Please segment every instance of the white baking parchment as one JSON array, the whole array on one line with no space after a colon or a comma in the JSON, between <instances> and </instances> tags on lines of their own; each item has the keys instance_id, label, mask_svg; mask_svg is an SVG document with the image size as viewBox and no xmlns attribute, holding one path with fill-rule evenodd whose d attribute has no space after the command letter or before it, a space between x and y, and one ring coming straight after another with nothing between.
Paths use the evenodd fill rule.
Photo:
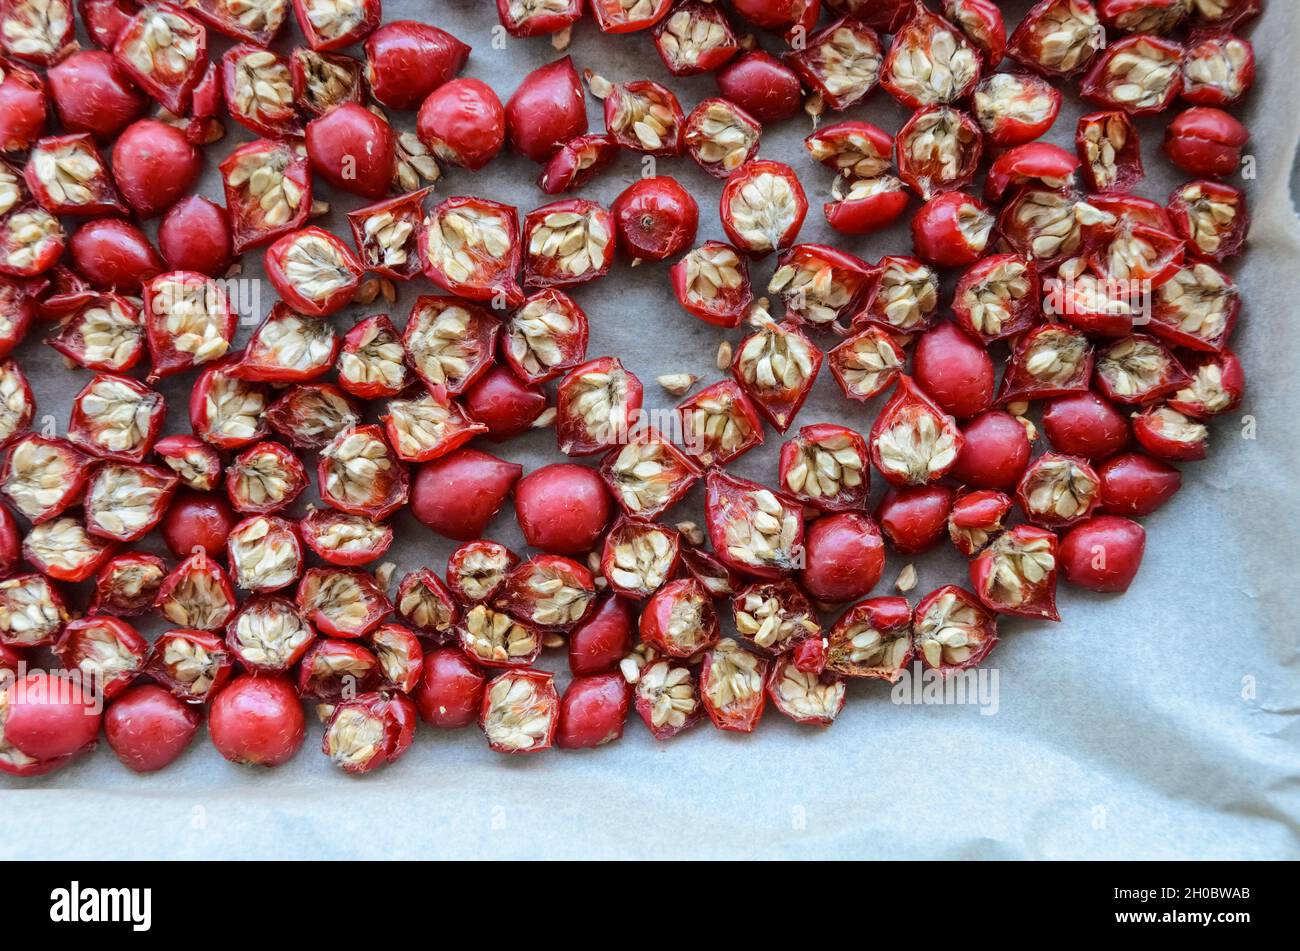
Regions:
<instances>
[{"instance_id":1,"label":"white baking parchment","mask_svg":"<svg viewBox=\"0 0 1300 951\"><path fill-rule=\"evenodd\" d=\"M1259 54L1259 86L1238 112L1252 131L1254 226L1248 255L1232 265L1246 303L1233 343L1245 365L1250 390L1240 411L1214 423L1210 460L1186 466L1183 492L1149 520L1145 564L1125 596L1095 596L1061 584L1061 624L1002 620L1002 640L985 666L997 671L996 704L900 705L882 682L852 683L842 717L827 731L796 726L771 709L754 736L723 734L705 724L664 744L654 741L634 714L622 742L594 751L507 757L490 752L480 732L422 729L401 762L363 778L346 776L319 753L321 727L312 720L306 745L289 765L273 770L236 768L218 757L204 732L166 772L139 777L121 766L106 747L59 773L30 781L0 778L0 857L343 858L491 857L1272 858L1300 856L1300 668L1294 612L1300 558L1298 508L1300 229L1287 188L1300 133L1296 57L1300 44L1300 6L1272 0L1264 18L1247 28ZM677 402L654 383L659 374L689 372L711 382L718 341L741 337L697 322L675 305L663 266L618 263L607 277L573 292L591 318L590 355L616 354L645 382L648 408ZM474 47L465 74L489 81L504 102L526 72L557 57L548 39L505 38L490 0L387 0L384 19L419 18L448 29ZM763 131L762 154L794 165L813 206L799 240L835 244L870 260L911 250L906 220L886 234L848 239L829 230L820 212L831 178L801 148L810 123L803 115ZM712 77L668 77L646 33L604 37L588 18L576 29L570 52L578 65L619 81L651 77L676 90L687 110L716 91ZM535 186L537 166L504 154L479 174L448 168L436 195L476 194L515 204L522 213L549 200ZM71 398L89 374L65 369L34 328L18 354L31 379L40 414L64 431ZM836 420L866 431L881 404L847 404L825 371L795 426ZM442 572L452 546L403 513L392 555L401 573L426 564ZM723 238L717 211L721 186L685 158L658 166L684 182L701 205L699 241ZM1139 192L1162 201L1181 178L1158 151L1166 116L1141 124L1148 175ZM918 596L944 583L966 583L965 564L946 546L920 558ZM607 205L642 172L641 156L627 153L581 193ZM548 430L494 448L529 469L561 460ZM781 437L769 430L767 444L732 467L742 476L773 482ZM849 114L897 131L908 114L879 90ZM210 148L202 192L221 200L215 163L248 134L231 122L226 140ZM165 381L169 432L185 430L189 377ZM1080 103L1069 97L1050 139L1071 148ZM321 189L333 206L327 226L347 236L343 213L365 202ZM524 551L509 505L491 526L490 535ZM400 326L415 296L434 289L419 279L404 288L393 312ZM703 520L699 489L668 518ZM894 556L876 593L884 593L906 561ZM383 302L333 317L341 330ZM770 257L752 269L756 287L764 287L773 265ZM543 661L567 684L563 651ZM260 254L245 255L244 278L260 276ZM1012 26L1029 4L1002 3ZM593 131L604 127L596 103L588 102ZM299 42L292 22L277 48ZM392 116L402 128L413 129L413 113ZM214 56L229 44L212 34ZM274 293L264 284L263 313Z\"/></svg>"}]
</instances>

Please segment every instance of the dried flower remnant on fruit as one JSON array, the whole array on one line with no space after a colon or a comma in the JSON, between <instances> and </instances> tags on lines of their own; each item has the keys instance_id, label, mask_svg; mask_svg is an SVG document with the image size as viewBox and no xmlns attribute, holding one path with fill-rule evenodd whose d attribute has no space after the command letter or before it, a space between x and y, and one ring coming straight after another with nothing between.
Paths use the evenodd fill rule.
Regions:
<instances>
[{"instance_id":1,"label":"dried flower remnant on fruit","mask_svg":"<svg viewBox=\"0 0 1300 951\"><path fill-rule=\"evenodd\" d=\"M462 646L470 656L484 663L496 666L525 666L535 659L541 648L540 635L536 630L508 615L480 604L472 607L460 621L460 634Z\"/></svg>"}]
</instances>

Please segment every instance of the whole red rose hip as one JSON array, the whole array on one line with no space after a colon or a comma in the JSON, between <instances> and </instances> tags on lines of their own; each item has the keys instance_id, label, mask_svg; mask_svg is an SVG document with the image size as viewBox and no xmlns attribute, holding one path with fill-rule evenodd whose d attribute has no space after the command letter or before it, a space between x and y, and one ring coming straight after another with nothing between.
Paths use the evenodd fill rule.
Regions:
<instances>
[{"instance_id":1,"label":"whole red rose hip","mask_svg":"<svg viewBox=\"0 0 1300 951\"><path fill-rule=\"evenodd\" d=\"M1164 145L1164 152L1174 164L1191 175L1209 177L1224 177L1230 175L1240 166L1243 148L1249 139L1249 131L1236 119L1222 110L1210 107L1192 107L1176 117L1167 129Z\"/></svg>"},{"instance_id":2,"label":"whole red rose hip","mask_svg":"<svg viewBox=\"0 0 1300 951\"><path fill-rule=\"evenodd\" d=\"M101 715L92 695L82 687L79 681L42 671L36 671L6 688L9 694L3 729L3 741L36 760L48 761L70 756L88 747L94 740L99 730Z\"/></svg>"},{"instance_id":3,"label":"whole red rose hip","mask_svg":"<svg viewBox=\"0 0 1300 951\"><path fill-rule=\"evenodd\" d=\"M1072 528L1061 541L1060 558L1065 577L1071 583L1097 592L1116 593L1127 591L1140 566L1145 546L1145 529L1132 519L1109 515L1098 515L1090 518Z\"/></svg>"},{"instance_id":4,"label":"whole red rose hip","mask_svg":"<svg viewBox=\"0 0 1300 951\"><path fill-rule=\"evenodd\" d=\"M47 78L55 107L66 130L70 132L89 132L102 141L114 136L143 113L149 101L126 76L110 53L103 50L83 50L74 53L48 71Z\"/></svg>"},{"instance_id":5,"label":"whole red rose hip","mask_svg":"<svg viewBox=\"0 0 1300 951\"><path fill-rule=\"evenodd\" d=\"M486 677L458 647L441 647L426 655L420 681L415 690L414 697L422 718L432 726L443 728L460 728L474 723L479 713Z\"/></svg>"},{"instance_id":6,"label":"whole red rose hip","mask_svg":"<svg viewBox=\"0 0 1300 951\"><path fill-rule=\"evenodd\" d=\"M955 480L971 487L983 489L1009 489L1015 486L1028 463L1031 453L1031 446L1024 426L1010 414L997 410L989 410L970 421L962 430L965 441L949 474Z\"/></svg>"},{"instance_id":7,"label":"whole red rose hip","mask_svg":"<svg viewBox=\"0 0 1300 951\"><path fill-rule=\"evenodd\" d=\"M374 99L383 105L396 110L414 110L426 96L453 78L465 64L471 48L451 34L430 24L409 20L398 20L383 25L368 37L365 43L367 84Z\"/></svg>"},{"instance_id":8,"label":"whole red rose hip","mask_svg":"<svg viewBox=\"0 0 1300 951\"><path fill-rule=\"evenodd\" d=\"M305 738L305 718L298 695L287 679L245 675L235 679L216 696L209 715L209 733L218 752L229 761L243 765L279 766L292 759Z\"/></svg>"},{"instance_id":9,"label":"whole red rose hip","mask_svg":"<svg viewBox=\"0 0 1300 951\"><path fill-rule=\"evenodd\" d=\"M161 524L161 531L168 548L179 557L185 558L201 550L211 558L220 558L224 554L227 538L237 519L225 495L220 493L183 492L175 498Z\"/></svg>"},{"instance_id":10,"label":"whole red rose hip","mask_svg":"<svg viewBox=\"0 0 1300 951\"><path fill-rule=\"evenodd\" d=\"M375 201L386 195L393 175L395 156L395 139L391 126L383 119L357 103L347 102L335 107L321 117L308 123L306 131L306 145L313 171L337 188Z\"/></svg>"},{"instance_id":11,"label":"whole red rose hip","mask_svg":"<svg viewBox=\"0 0 1300 951\"><path fill-rule=\"evenodd\" d=\"M439 159L472 171L482 168L498 154L505 141L505 113L497 96L490 86L478 79L460 77L432 91L420 107L417 122L419 140Z\"/></svg>"},{"instance_id":12,"label":"whole red rose hip","mask_svg":"<svg viewBox=\"0 0 1300 951\"><path fill-rule=\"evenodd\" d=\"M124 765L137 772L153 772L166 767L183 753L198 730L200 718L195 708L183 703L166 690L154 684L142 684L125 692L112 703L104 717L104 729L109 745Z\"/></svg>"},{"instance_id":13,"label":"whole red rose hip","mask_svg":"<svg viewBox=\"0 0 1300 951\"><path fill-rule=\"evenodd\" d=\"M614 218L619 243L628 257L634 260L662 260L684 252L694 241L698 227L699 215L697 201L674 179L665 175L639 180L618 196L610 210Z\"/></svg>"},{"instance_id":14,"label":"whole red rose hip","mask_svg":"<svg viewBox=\"0 0 1300 951\"><path fill-rule=\"evenodd\" d=\"M574 677L561 699L556 744L566 749L594 748L621 738L631 703L632 689L620 672Z\"/></svg>"},{"instance_id":15,"label":"whole red rose hip","mask_svg":"<svg viewBox=\"0 0 1300 951\"><path fill-rule=\"evenodd\" d=\"M145 219L162 213L191 189L201 169L201 155L180 130L153 119L144 119L136 122L123 131L114 146L111 161L115 182L123 197L137 215Z\"/></svg>"},{"instance_id":16,"label":"whole red rose hip","mask_svg":"<svg viewBox=\"0 0 1300 951\"><path fill-rule=\"evenodd\" d=\"M877 527L870 517L862 513L845 512L820 518L808 527L805 540L805 566L800 575L801 584L813 598L825 602L845 602L865 596L879 582L884 566L884 543Z\"/></svg>"},{"instance_id":17,"label":"whole red rose hip","mask_svg":"<svg viewBox=\"0 0 1300 951\"><path fill-rule=\"evenodd\" d=\"M608 490L596 470L576 464L553 464L537 470L520 480L515 491L516 515L525 539L530 546L555 554L582 554L593 548L607 525L611 514L611 501Z\"/></svg>"},{"instance_id":18,"label":"whole red rose hip","mask_svg":"<svg viewBox=\"0 0 1300 951\"><path fill-rule=\"evenodd\" d=\"M462 448L421 466L414 479L411 491L411 509L416 518L434 531L458 541L468 541L481 537L487 525L496 514L522 473L522 467L474 449Z\"/></svg>"},{"instance_id":19,"label":"whole red rose hip","mask_svg":"<svg viewBox=\"0 0 1300 951\"><path fill-rule=\"evenodd\" d=\"M127 293L137 293L142 283L164 271L163 263L143 232L136 225L121 219L107 218L88 222L72 234L68 248L76 272L96 287Z\"/></svg>"},{"instance_id":20,"label":"whole red rose hip","mask_svg":"<svg viewBox=\"0 0 1300 951\"><path fill-rule=\"evenodd\" d=\"M953 323L945 321L922 334L914 352L913 374L916 382L944 410L959 419L969 418L989 408L993 400L996 375L992 360L984 346Z\"/></svg>"},{"instance_id":21,"label":"whole red rose hip","mask_svg":"<svg viewBox=\"0 0 1300 951\"><path fill-rule=\"evenodd\" d=\"M570 57L565 57L528 74L506 104L505 117L510 140L515 150L536 162L544 162L566 142L586 132L587 120L584 96L578 75Z\"/></svg>"},{"instance_id":22,"label":"whole red rose hip","mask_svg":"<svg viewBox=\"0 0 1300 951\"><path fill-rule=\"evenodd\" d=\"M198 272L213 277L225 276L232 259L232 241L228 215L223 207L200 195L190 195L173 204L161 221L158 232L159 251L170 270Z\"/></svg>"}]
</instances>

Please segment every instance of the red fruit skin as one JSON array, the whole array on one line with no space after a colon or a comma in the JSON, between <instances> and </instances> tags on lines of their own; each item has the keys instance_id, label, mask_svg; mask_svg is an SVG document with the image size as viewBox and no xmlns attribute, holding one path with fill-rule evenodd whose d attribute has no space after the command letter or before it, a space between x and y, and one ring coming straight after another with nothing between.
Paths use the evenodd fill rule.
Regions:
<instances>
[{"instance_id":1,"label":"red fruit skin","mask_svg":"<svg viewBox=\"0 0 1300 951\"><path fill-rule=\"evenodd\" d=\"M1144 553L1146 534L1143 527L1131 519L1110 515L1098 515L1090 518L1070 529L1061 540L1060 561L1067 581L1089 590L1104 593L1121 593L1127 591L1136 576Z\"/></svg>"},{"instance_id":2,"label":"red fruit skin","mask_svg":"<svg viewBox=\"0 0 1300 951\"><path fill-rule=\"evenodd\" d=\"M673 178L665 176L640 179L620 194L611 207L619 244L627 257L633 260L662 260L684 252L694 241L698 229L699 211L695 199Z\"/></svg>"},{"instance_id":3,"label":"red fruit skin","mask_svg":"<svg viewBox=\"0 0 1300 951\"><path fill-rule=\"evenodd\" d=\"M1080 456L1090 460L1106 458L1124 449L1130 443L1130 433L1127 419L1118 409L1095 393L1087 392L1059 397L1049 402L1042 416L1043 429L1053 449L1062 453Z\"/></svg>"},{"instance_id":4,"label":"red fruit skin","mask_svg":"<svg viewBox=\"0 0 1300 951\"><path fill-rule=\"evenodd\" d=\"M0 81L0 153L25 151L45 133L47 115L47 101L44 84L36 74L24 67L13 64L6 64L5 74Z\"/></svg>"},{"instance_id":5,"label":"red fruit skin","mask_svg":"<svg viewBox=\"0 0 1300 951\"><path fill-rule=\"evenodd\" d=\"M495 365L464 394L463 401L466 414L488 427L487 436L497 443L527 431L547 406L547 396L540 386L527 384L519 380L509 368Z\"/></svg>"},{"instance_id":6,"label":"red fruit skin","mask_svg":"<svg viewBox=\"0 0 1300 951\"><path fill-rule=\"evenodd\" d=\"M164 268L162 261L142 231L130 222L116 218L91 221L79 228L70 238L68 248L76 272L96 287L131 294L138 293L141 284L162 272Z\"/></svg>"},{"instance_id":7,"label":"red fruit skin","mask_svg":"<svg viewBox=\"0 0 1300 951\"><path fill-rule=\"evenodd\" d=\"M422 718L426 723L439 728L454 729L469 726L476 721L482 702L486 677L459 648L450 646L438 648L425 655L422 675L413 695Z\"/></svg>"},{"instance_id":8,"label":"red fruit skin","mask_svg":"<svg viewBox=\"0 0 1300 951\"><path fill-rule=\"evenodd\" d=\"M8 508L0 505L0 575L6 575L16 567L20 556L21 542L17 524L12 514Z\"/></svg>"},{"instance_id":9,"label":"red fruit skin","mask_svg":"<svg viewBox=\"0 0 1300 951\"><path fill-rule=\"evenodd\" d=\"M568 660L571 671L577 676L587 676L615 670L624 656L631 651L633 644L633 631L638 623L632 602L615 595L610 595L601 600L584 621L570 632L568 642Z\"/></svg>"},{"instance_id":10,"label":"red fruit skin","mask_svg":"<svg viewBox=\"0 0 1300 951\"><path fill-rule=\"evenodd\" d=\"M10 696L7 719L4 725L4 739L26 755L39 760L51 760L72 755L85 749L93 743L98 733L102 717L95 698L76 680L37 670L9 687Z\"/></svg>"},{"instance_id":11,"label":"red fruit skin","mask_svg":"<svg viewBox=\"0 0 1300 951\"><path fill-rule=\"evenodd\" d=\"M990 410L972 419L962 431L965 441L948 476L963 484L974 488L1004 490L1014 488L1027 465L1031 454L1031 446L1024 426L1009 414L998 410Z\"/></svg>"},{"instance_id":12,"label":"red fruit skin","mask_svg":"<svg viewBox=\"0 0 1300 951\"><path fill-rule=\"evenodd\" d=\"M213 745L229 761L243 765L279 766L292 759L305 738L305 718L297 693L285 678L244 675L236 678L218 694L211 707L208 726Z\"/></svg>"},{"instance_id":13,"label":"red fruit skin","mask_svg":"<svg viewBox=\"0 0 1300 951\"><path fill-rule=\"evenodd\" d=\"M1172 163L1193 176L1221 178L1232 174L1240 165L1243 148L1250 137L1249 130L1236 119L1220 109L1209 107L1194 107L1188 109L1175 118L1167 128L1163 149Z\"/></svg>"},{"instance_id":14,"label":"red fruit skin","mask_svg":"<svg viewBox=\"0 0 1300 951\"><path fill-rule=\"evenodd\" d=\"M395 160L395 139L391 126L383 119L357 103L345 101L307 124L305 142L313 171L335 187L371 200L378 200L387 194L392 180Z\"/></svg>"},{"instance_id":15,"label":"red fruit skin","mask_svg":"<svg viewBox=\"0 0 1300 951\"><path fill-rule=\"evenodd\" d=\"M992 406L996 381L993 363L985 347L953 323L944 321L920 336L914 353L913 374L918 384L946 412L960 420L971 418Z\"/></svg>"},{"instance_id":16,"label":"red fruit skin","mask_svg":"<svg viewBox=\"0 0 1300 951\"><path fill-rule=\"evenodd\" d=\"M495 92L485 83L475 78L459 78L446 83L430 93L420 107L417 122L417 136L438 158L472 171L480 170L499 153L505 142L505 112Z\"/></svg>"},{"instance_id":17,"label":"red fruit skin","mask_svg":"<svg viewBox=\"0 0 1300 951\"><path fill-rule=\"evenodd\" d=\"M411 509L415 517L435 532L457 541L469 541L482 537L487 525L499 510L522 473L522 466L504 461L478 450L463 448L423 465L418 470L411 489Z\"/></svg>"},{"instance_id":18,"label":"red fruit skin","mask_svg":"<svg viewBox=\"0 0 1300 951\"><path fill-rule=\"evenodd\" d=\"M204 493L183 491L175 498L161 524L160 529L167 546L177 557L187 558L201 549L209 558L220 559L225 552L226 540L237 519L226 497L218 492Z\"/></svg>"},{"instance_id":19,"label":"red fruit skin","mask_svg":"<svg viewBox=\"0 0 1300 951\"><path fill-rule=\"evenodd\" d=\"M952 507L955 493L951 488L939 485L890 487L876 509L874 515L884 534L900 554L917 554L933 548L946 535L948 517Z\"/></svg>"},{"instance_id":20,"label":"red fruit skin","mask_svg":"<svg viewBox=\"0 0 1300 951\"><path fill-rule=\"evenodd\" d=\"M593 748L621 739L632 700L632 688L619 672L575 677L566 689L560 701L559 722L555 738L556 745L565 749Z\"/></svg>"},{"instance_id":21,"label":"red fruit skin","mask_svg":"<svg viewBox=\"0 0 1300 951\"><path fill-rule=\"evenodd\" d=\"M127 77L111 54L102 50L82 50L74 53L50 69L47 74L50 94L64 128L69 132L89 132L101 141L109 140L145 112L148 100Z\"/></svg>"},{"instance_id":22,"label":"red fruit skin","mask_svg":"<svg viewBox=\"0 0 1300 951\"><path fill-rule=\"evenodd\" d=\"M511 0L496 0L497 12L499 20L509 34L516 37L528 37L552 34L559 32L581 20L583 12L583 0L569 0L559 12L537 12L520 20L511 10Z\"/></svg>"},{"instance_id":23,"label":"red fruit skin","mask_svg":"<svg viewBox=\"0 0 1300 951\"><path fill-rule=\"evenodd\" d=\"M721 95L763 123L774 123L789 118L797 113L802 103L802 92L798 76L791 68L762 49L745 53L718 71L715 77Z\"/></svg>"},{"instance_id":24,"label":"red fruit skin","mask_svg":"<svg viewBox=\"0 0 1300 951\"><path fill-rule=\"evenodd\" d=\"M571 57L567 56L528 74L506 104L505 116L508 133L513 149L537 163L545 162L563 144L587 131L587 117L582 87Z\"/></svg>"},{"instance_id":25,"label":"red fruit skin","mask_svg":"<svg viewBox=\"0 0 1300 951\"><path fill-rule=\"evenodd\" d=\"M125 129L114 145L111 162L114 179L123 198L140 218L150 218L162 213L190 190L197 179L202 165L200 154L179 129L153 119L141 119Z\"/></svg>"},{"instance_id":26,"label":"red fruit skin","mask_svg":"<svg viewBox=\"0 0 1300 951\"><path fill-rule=\"evenodd\" d=\"M226 273L233 258L230 224L225 208L200 195L189 195L171 206L161 221L158 231L159 250L169 270L197 272L212 277L221 277Z\"/></svg>"},{"instance_id":27,"label":"red fruit skin","mask_svg":"<svg viewBox=\"0 0 1300 951\"><path fill-rule=\"evenodd\" d=\"M717 643L720 637L720 628L712 600L703 584L691 575L669 582L658 589L644 605L639 621L639 633L641 642L661 654L680 659L693 657ZM672 628L679 604L689 604L696 601L702 605L699 617L703 631L698 644L692 647L683 644L674 634Z\"/></svg>"},{"instance_id":28,"label":"red fruit skin","mask_svg":"<svg viewBox=\"0 0 1300 951\"><path fill-rule=\"evenodd\" d=\"M399 110L414 110L432 92L452 79L463 68L472 48L448 32L426 23L400 19L383 25L369 36L364 45L366 60L366 77L371 94L376 101L389 108Z\"/></svg>"},{"instance_id":29,"label":"red fruit skin","mask_svg":"<svg viewBox=\"0 0 1300 951\"><path fill-rule=\"evenodd\" d=\"M515 493L516 516L527 544L550 553L566 555L582 554L592 549L608 525L612 508L609 492L596 470L580 465L560 463L546 466L531 473L518 482Z\"/></svg>"},{"instance_id":30,"label":"red fruit skin","mask_svg":"<svg viewBox=\"0 0 1300 951\"><path fill-rule=\"evenodd\" d=\"M913 217L912 228L915 253L925 262L938 267L964 267L973 263L981 257L986 248L975 248L963 239L957 225L957 217L963 206L971 206L987 214L989 210L975 198L960 192L949 192L937 196L926 203Z\"/></svg>"},{"instance_id":31,"label":"red fruit skin","mask_svg":"<svg viewBox=\"0 0 1300 951\"><path fill-rule=\"evenodd\" d=\"M169 765L185 751L199 728L200 718L196 709L181 702L166 690L154 684L141 684L124 693L113 702L104 715L104 730L109 745L122 763L135 772L144 773L158 771Z\"/></svg>"},{"instance_id":32,"label":"red fruit skin","mask_svg":"<svg viewBox=\"0 0 1300 951\"><path fill-rule=\"evenodd\" d=\"M880 579L885 563L884 543L879 530L871 518L864 513L848 512L825 516L813 522L807 529L805 539L805 566L800 575L800 582L809 595L820 602L833 603L855 600L868 594Z\"/></svg>"}]
</instances>

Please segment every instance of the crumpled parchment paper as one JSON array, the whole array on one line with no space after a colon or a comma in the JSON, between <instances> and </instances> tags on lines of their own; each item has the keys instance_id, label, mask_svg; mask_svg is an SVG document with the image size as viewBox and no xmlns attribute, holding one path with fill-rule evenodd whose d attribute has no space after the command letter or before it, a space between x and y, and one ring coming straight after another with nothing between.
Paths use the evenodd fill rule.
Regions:
<instances>
[{"instance_id":1,"label":"crumpled parchment paper","mask_svg":"<svg viewBox=\"0 0 1300 951\"><path fill-rule=\"evenodd\" d=\"M755 736L725 735L703 725L665 744L656 743L633 714L622 742L596 751L509 758L490 752L477 729L446 733L424 727L401 762L362 779L347 777L319 753L321 727L312 721L305 747L291 764L273 771L239 769L219 758L204 733L166 773L137 777L105 748L54 775L31 781L0 777L0 857L279 858L429 857L1294 858L1300 855L1300 672L1294 611L1300 424L1296 309L1300 301L1300 229L1287 188L1300 135L1294 62L1300 43L1300 7L1272 0L1264 18L1246 28L1259 53L1259 84L1238 113L1252 131L1258 178L1247 182L1254 215L1250 252L1231 266L1246 297L1234 344L1246 367L1250 390L1241 411L1214 424L1210 460L1187 465L1181 495L1149 520L1145 563L1133 588L1123 597L1090 595L1061 584L1061 624L1003 620L1001 642L986 665L998 672L995 705L900 705L882 683L853 683L844 715L827 731L797 727L770 709ZM646 383L647 408L676 403L653 382L662 373L690 372L711 383L720 331L690 318L673 301L663 265L618 264L609 276L573 294L591 316L591 355L616 354ZM500 34L491 0L387 0L384 19L424 18L474 46L465 74L487 80L505 101L525 73L557 56L547 39L515 40ZM906 221L888 233L847 241L829 230L820 213L831 179L800 146L809 122L801 116L764 131L762 154L794 165L813 206L799 240L835 243L869 260L911 250ZM606 38L588 18L578 28L570 51L578 65L614 79L655 78L676 91L687 109L716 91L711 77L669 78L645 33ZM435 195L479 194L530 209L548 200L535 186L536 166L505 154L477 175L450 168ZM19 352L39 405L64 430L70 401L88 374L65 370L35 329ZM393 555L401 573L426 563L441 571L453 546L402 513ZM825 371L796 425L836 420L866 431L881 404L848 406ZM659 166L686 183L702 207L699 241L723 237L716 210L721 187L685 158ZM1167 115L1141 123L1148 176L1138 192L1162 201L1182 179L1158 151ZM946 582L967 583L963 561L946 548L918 559L918 596ZM640 156L627 153L582 193L606 204L641 173ZM530 469L560 460L549 431L513 441L499 451ZM908 115L879 90L849 114L896 131ZM769 430L767 444L732 467L741 475L772 482L781 438ZM167 381L168 431L186 430L189 377ZM249 135L232 122L227 140L211 149L202 192L221 200L215 161ZM1049 138L1071 148L1080 102L1071 98ZM364 202L320 189L334 205L327 226L347 236L343 213ZM523 550L509 506L489 533ZM404 288L393 316L403 322L415 295L434 291L421 279ZM669 520L703 516L698 489ZM877 593L884 593L906 561L893 556ZM756 287L764 286L773 265L770 257L753 268ZM333 317L341 329L382 302ZM1030 4L1002 3L1012 27ZM244 277L260 275L259 254L245 255ZM563 652L552 652L543 665L563 672ZM588 102L593 130L603 128L597 103ZM393 116L401 128L414 128L411 113ZM297 42L292 21L279 48ZM214 56L228 44L213 33Z\"/></svg>"}]
</instances>

